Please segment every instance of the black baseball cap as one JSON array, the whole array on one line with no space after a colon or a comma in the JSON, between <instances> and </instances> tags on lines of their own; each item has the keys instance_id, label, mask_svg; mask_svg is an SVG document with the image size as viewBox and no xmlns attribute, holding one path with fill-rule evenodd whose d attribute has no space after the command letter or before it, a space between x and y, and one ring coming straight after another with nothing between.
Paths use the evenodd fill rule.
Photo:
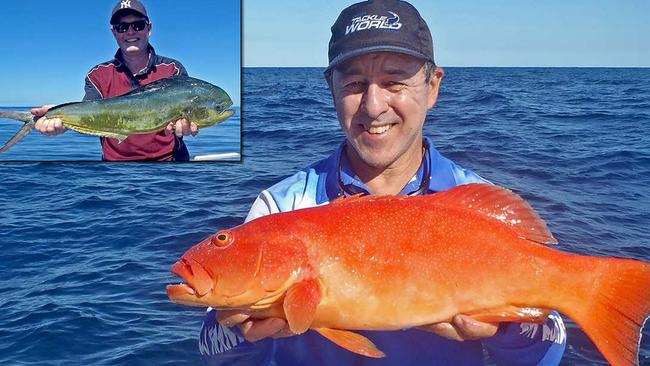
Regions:
<instances>
[{"instance_id":1,"label":"black baseball cap","mask_svg":"<svg viewBox=\"0 0 650 366\"><path fill-rule=\"evenodd\" d=\"M368 53L383 51L402 53L427 61L434 62L433 43L430 30L415 7L407 2L399 0L369 0L354 4L343 10L331 28L331 38L329 44L329 65L325 72L351 58Z\"/></svg>"},{"instance_id":2,"label":"black baseball cap","mask_svg":"<svg viewBox=\"0 0 650 366\"><path fill-rule=\"evenodd\" d=\"M113 25L117 23L120 16L124 15L128 13L132 13L143 17L149 20L146 10L144 6L140 1L136 0L122 0L117 3L113 9L112 14L110 21L110 24Z\"/></svg>"}]
</instances>

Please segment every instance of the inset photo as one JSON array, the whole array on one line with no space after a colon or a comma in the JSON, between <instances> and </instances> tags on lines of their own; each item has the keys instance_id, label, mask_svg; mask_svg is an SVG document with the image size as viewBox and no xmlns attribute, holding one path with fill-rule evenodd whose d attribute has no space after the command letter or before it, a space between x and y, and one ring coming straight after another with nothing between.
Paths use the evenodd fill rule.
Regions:
<instances>
[{"instance_id":1,"label":"inset photo","mask_svg":"<svg viewBox=\"0 0 650 366\"><path fill-rule=\"evenodd\" d=\"M0 67L5 71L1 77L0 100L0 161L241 161L241 5L239 0L183 2L124 0L83 1L75 0L64 4L41 1L5 3L3 13L12 15L0 24L0 32L5 40ZM205 14L213 14L208 22Z\"/></svg>"}]
</instances>

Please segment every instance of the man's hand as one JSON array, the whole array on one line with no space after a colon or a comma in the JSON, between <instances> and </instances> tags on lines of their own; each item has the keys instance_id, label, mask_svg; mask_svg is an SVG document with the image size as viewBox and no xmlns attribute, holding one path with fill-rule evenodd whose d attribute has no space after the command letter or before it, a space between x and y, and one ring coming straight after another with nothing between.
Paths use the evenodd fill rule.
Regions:
<instances>
[{"instance_id":1,"label":"man's hand","mask_svg":"<svg viewBox=\"0 0 650 366\"><path fill-rule=\"evenodd\" d=\"M198 126L194 122L190 122L183 118L178 120L175 122L170 122L167 126L164 132L168 135L174 133L175 133L177 137L180 137L189 135L194 136L198 134Z\"/></svg>"},{"instance_id":2,"label":"man's hand","mask_svg":"<svg viewBox=\"0 0 650 366\"><path fill-rule=\"evenodd\" d=\"M295 335L289 328L285 320L278 318L256 319L250 319L250 313L236 311L217 311L217 320L221 325L229 327L238 326L246 340L250 342L254 342L268 337L277 338L287 337ZM499 325L477 321L469 316L459 314L454 317L450 323L443 322L417 328L435 333L443 337L458 341L473 340L490 337L496 334Z\"/></svg>"},{"instance_id":3,"label":"man's hand","mask_svg":"<svg viewBox=\"0 0 650 366\"><path fill-rule=\"evenodd\" d=\"M250 313L235 311L217 311L217 321L222 325L227 327L238 326L246 340L250 342L254 342L268 337L277 338L287 337L295 335L289 328L287 322L283 319L278 318L256 319L250 319Z\"/></svg>"},{"instance_id":4,"label":"man's hand","mask_svg":"<svg viewBox=\"0 0 650 366\"><path fill-rule=\"evenodd\" d=\"M31 113L35 116L40 117L35 124L35 129L43 134L47 136L53 136L58 135L64 133L67 129L63 124L61 118L54 118L50 119L43 117L51 107L55 105L46 105L39 108L32 108Z\"/></svg>"},{"instance_id":5,"label":"man's hand","mask_svg":"<svg viewBox=\"0 0 650 366\"><path fill-rule=\"evenodd\" d=\"M418 327L420 329L432 332L443 337L458 341L471 340L475 340L488 337L495 335L498 329L498 325L490 323L486 323L477 321L470 316L459 314L452 318L452 322L444 322Z\"/></svg>"}]
</instances>

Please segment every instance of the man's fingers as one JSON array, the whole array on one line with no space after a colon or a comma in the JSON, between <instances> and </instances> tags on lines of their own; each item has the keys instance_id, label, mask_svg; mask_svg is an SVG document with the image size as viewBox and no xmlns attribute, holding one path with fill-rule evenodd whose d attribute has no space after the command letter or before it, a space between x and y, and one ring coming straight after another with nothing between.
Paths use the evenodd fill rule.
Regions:
<instances>
[{"instance_id":1,"label":"man's fingers","mask_svg":"<svg viewBox=\"0 0 650 366\"><path fill-rule=\"evenodd\" d=\"M188 121L184 120L181 123L183 135L184 136L190 135L191 133L190 123Z\"/></svg>"},{"instance_id":2,"label":"man's fingers","mask_svg":"<svg viewBox=\"0 0 650 366\"><path fill-rule=\"evenodd\" d=\"M50 136L58 135L66 131L67 129L63 124L62 120L60 118L48 119L44 117L40 117L35 124L35 129L45 135Z\"/></svg>"},{"instance_id":3,"label":"man's fingers","mask_svg":"<svg viewBox=\"0 0 650 366\"><path fill-rule=\"evenodd\" d=\"M47 119L45 123L45 131L51 134L57 133L55 132L62 127L61 120L59 119Z\"/></svg>"},{"instance_id":4,"label":"man's fingers","mask_svg":"<svg viewBox=\"0 0 650 366\"><path fill-rule=\"evenodd\" d=\"M40 132L44 132L44 128L43 126L46 120L46 118L44 117L42 117L38 119L35 124L35 129Z\"/></svg>"},{"instance_id":5,"label":"man's fingers","mask_svg":"<svg viewBox=\"0 0 650 366\"><path fill-rule=\"evenodd\" d=\"M285 322L285 326L278 332L271 336L274 338L281 338L288 337L296 335L289 327Z\"/></svg>"},{"instance_id":6,"label":"man's fingers","mask_svg":"<svg viewBox=\"0 0 650 366\"><path fill-rule=\"evenodd\" d=\"M165 134L168 135L174 133L175 128L175 124L173 122L169 122L165 129Z\"/></svg>"},{"instance_id":7,"label":"man's fingers","mask_svg":"<svg viewBox=\"0 0 650 366\"><path fill-rule=\"evenodd\" d=\"M452 318L452 322L444 322L417 327L420 329L432 332L446 338L459 341L470 340L474 340L494 336L498 329L498 324L479 322L470 316L459 314Z\"/></svg>"},{"instance_id":8,"label":"man's fingers","mask_svg":"<svg viewBox=\"0 0 650 366\"><path fill-rule=\"evenodd\" d=\"M432 332L440 336L450 339L458 341L463 341L464 339L455 327L451 323L445 322L433 324L417 327L419 329Z\"/></svg>"},{"instance_id":9,"label":"man's fingers","mask_svg":"<svg viewBox=\"0 0 650 366\"><path fill-rule=\"evenodd\" d=\"M175 124L175 133L177 137L181 137L184 135L183 132L183 124L181 121L183 120L177 120Z\"/></svg>"},{"instance_id":10,"label":"man's fingers","mask_svg":"<svg viewBox=\"0 0 650 366\"><path fill-rule=\"evenodd\" d=\"M249 318L250 314L237 311L217 311L217 321L221 324L227 327L231 327L235 325L240 324Z\"/></svg>"},{"instance_id":11,"label":"man's fingers","mask_svg":"<svg viewBox=\"0 0 650 366\"><path fill-rule=\"evenodd\" d=\"M288 327L287 322L283 319L278 318L256 319L251 319L249 312L233 311L217 311L217 320L221 325L229 327L237 325L240 329L244 338L250 342L254 342L267 337L280 338L295 335Z\"/></svg>"},{"instance_id":12,"label":"man's fingers","mask_svg":"<svg viewBox=\"0 0 650 366\"><path fill-rule=\"evenodd\" d=\"M195 136L198 132L198 127L196 124L185 119L178 119L173 125L173 131L176 135L178 137L186 136L190 135Z\"/></svg>"},{"instance_id":13,"label":"man's fingers","mask_svg":"<svg viewBox=\"0 0 650 366\"><path fill-rule=\"evenodd\" d=\"M55 105L44 105L44 106L36 108L31 109L31 113L36 116L43 116L48 110L54 106Z\"/></svg>"},{"instance_id":14,"label":"man's fingers","mask_svg":"<svg viewBox=\"0 0 650 366\"><path fill-rule=\"evenodd\" d=\"M493 336L498 331L498 325L494 324L481 322L477 321L470 316L459 314L452 319L452 322L460 336L466 340L471 340L489 337Z\"/></svg>"},{"instance_id":15,"label":"man's fingers","mask_svg":"<svg viewBox=\"0 0 650 366\"><path fill-rule=\"evenodd\" d=\"M283 330L286 325L286 321L278 318L266 318L268 319L256 320L246 320L239 326L246 340L250 342L254 342L267 337L273 336Z\"/></svg>"}]
</instances>

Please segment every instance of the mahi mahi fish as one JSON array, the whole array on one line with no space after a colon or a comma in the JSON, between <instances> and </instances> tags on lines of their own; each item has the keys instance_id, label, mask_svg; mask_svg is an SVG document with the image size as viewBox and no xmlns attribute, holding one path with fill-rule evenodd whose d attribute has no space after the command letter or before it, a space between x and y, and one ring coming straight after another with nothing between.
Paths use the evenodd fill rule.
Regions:
<instances>
[{"instance_id":1,"label":"mahi mahi fish","mask_svg":"<svg viewBox=\"0 0 650 366\"><path fill-rule=\"evenodd\" d=\"M226 91L205 81L185 76L176 76L156 81L136 89L122 96L91 101L66 103L52 107L45 115L48 118L60 118L64 126L81 133L116 138L124 141L129 135L150 133L162 130L171 122L184 118L193 122L200 128L209 127L225 120L234 114L234 110L227 109L233 104ZM18 111L0 111L0 117L18 120L26 124L0 149L0 153L4 152L20 141L34 128L36 119L31 113Z\"/></svg>"},{"instance_id":2,"label":"mahi mahi fish","mask_svg":"<svg viewBox=\"0 0 650 366\"><path fill-rule=\"evenodd\" d=\"M353 330L396 330L449 321L456 314L466 314L485 322L543 322L550 309L556 309L574 320L585 332L612 365L627 366L637 363L642 326L650 311L650 264L638 260L577 255L553 249L548 245L557 243L544 222L522 198L507 189L487 184L468 184L431 195L413 197L401 196L367 196L338 199L327 205L265 216L228 230L222 230L188 250L171 268L186 283L167 285L167 294L172 301L186 305L252 311L254 318L278 317L286 319L291 330L299 334L311 329L350 351L370 357L385 356L372 342Z\"/></svg>"}]
</instances>

